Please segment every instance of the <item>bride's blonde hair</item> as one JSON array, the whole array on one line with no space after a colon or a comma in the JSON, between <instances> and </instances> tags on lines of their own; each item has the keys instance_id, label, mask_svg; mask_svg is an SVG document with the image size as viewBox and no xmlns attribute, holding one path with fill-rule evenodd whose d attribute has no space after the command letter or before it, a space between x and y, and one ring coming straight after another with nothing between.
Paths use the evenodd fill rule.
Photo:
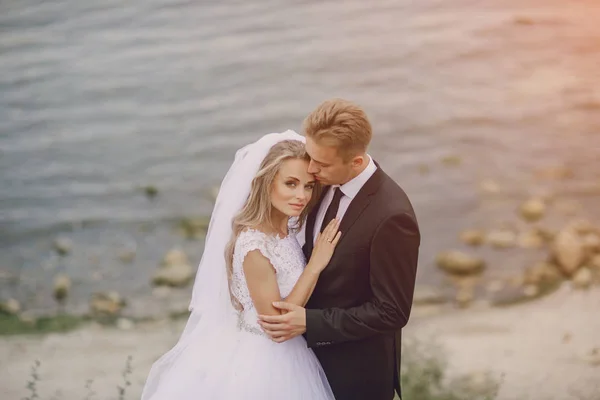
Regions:
<instances>
[{"instance_id":1,"label":"bride's blonde hair","mask_svg":"<svg viewBox=\"0 0 600 400\"><path fill-rule=\"evenodd\" d=\"M252 182L250 192L247 200L240 212L234 218L232 224L232 236L226 247L225 254L227 269L227 274L230 287L230 293L233 305L240 311L241 305L231 292L232 263L236 240L241 232L248 228L269 227L274 228L271 216L272 209L271 196L271 191L274 180L284 162L291 159L298 159L310 161L303 142L296 140L285 140L274 145L262 162L257 173ZM302 212L292 229L299 230L305 218L320 197L320 185L316 184L313 190L311 199L307 206Z\"/></svg>"}]
</instances>

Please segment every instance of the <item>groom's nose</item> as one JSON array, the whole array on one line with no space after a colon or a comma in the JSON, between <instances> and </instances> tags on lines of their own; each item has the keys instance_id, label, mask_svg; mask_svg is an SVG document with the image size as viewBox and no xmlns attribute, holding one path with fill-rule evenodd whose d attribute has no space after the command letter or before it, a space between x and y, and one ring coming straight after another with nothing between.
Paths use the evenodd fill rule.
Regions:
<instances>
[{"instance_id":1,"label":"groom's nose","mask_svg":"<svg viewBox=\"0 0 600 400\"><path fill-rule=\"evenodd\" d=\"M309 163L308 169L308 173L313 174L314 174L320 171L319 170L315 162L311 159Z\"/></svg>"}]
</instances>

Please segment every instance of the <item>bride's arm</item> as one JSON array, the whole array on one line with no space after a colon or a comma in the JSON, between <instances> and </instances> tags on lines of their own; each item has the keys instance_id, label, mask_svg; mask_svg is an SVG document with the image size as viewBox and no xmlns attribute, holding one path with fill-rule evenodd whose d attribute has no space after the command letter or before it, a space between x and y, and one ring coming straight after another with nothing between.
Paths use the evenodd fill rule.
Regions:
<instances>
[{"instance_id":1,"label":"bride's arm","mask_svg":"<svg viewBox=\"0 0 600 400\"><path fill-rule=\"evenodd\" d=\"M305 305L313 291L322 268L320 269L309 263L296 283L289 296L284 299L281 298L275 270L269 260L258 250L253 250L246 255L243 264L244 273L250 294L258 314L273 315L281 314L280 310L276 309L271 303L284 300L301 306Z\"/></svg>"},{"instance_id":2,"label":"bride's arm","mask_svg":"<svg viewBox=\"0 0 600 400\"><path fill-rule=\"evenodd\" d=\"M250 251L245 257L243 263L244 274L251 297L258 314L267 315L278 315L282 312L274 307L272 302L283 301L304 307L311 295L315 287L321 271L327 266L341 235L338 231L339 221L333 220L317 238L311 258L289 295L285 299L281 298L280 291L277 283L276 272L269 259L258 250ZM333 238L331 242L327 240Z\"/></svg>"}]
</instances>

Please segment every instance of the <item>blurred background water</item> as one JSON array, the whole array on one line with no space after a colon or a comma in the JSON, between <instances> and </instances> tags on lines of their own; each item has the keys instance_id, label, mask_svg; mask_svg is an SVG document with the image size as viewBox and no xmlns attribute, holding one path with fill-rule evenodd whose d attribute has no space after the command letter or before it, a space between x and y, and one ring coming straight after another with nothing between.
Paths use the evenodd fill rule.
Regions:
<instances>
[{"instance_id":1,"label":"blurred background water","mask_svg":"<svg viewBox=\"0 0 600 400\"><path fill-rule=\"evenodd\" d=\"M552 193L558 198L577 202L580 214L598 218L600 165L600 4L591 1L493 0L352 1L268 0L212 2L166 0L0 1L0 272L0 298L17 297L27 308L52 310L52 277L66 272L75 281L68 309L82 312L91 291L116 290L136 303L140 314L155 312L145 301L151 297L150 279L165 252L177 245L185 249L195 265L201 257L202 241L187 241L173 231L179 218L208 215L212 207L210 190L224 175L236 149L268 132L300 128L303 117L327 97L346 97L364 106L376 132L370 152L410 195L423 231L419 283L436 283L441 279L434 265L436 252L458 246L457 232L468 227L491 227L515 220L518 203L532 195ZM521 267L528 256L486 250L495 271ZM56 236L70 238L74 248L68 257L57 256L51 245ZM563 168L568 179L544 179L542 171ZM122 250L135 250L135 261L126 265L118 259ZM154 185L159 194L150 200L139 187ZM180 293L182 303L188 301L189 287ZM485 191L497 185L500 191L492 196Z\"/></svg>"}]
</instances>

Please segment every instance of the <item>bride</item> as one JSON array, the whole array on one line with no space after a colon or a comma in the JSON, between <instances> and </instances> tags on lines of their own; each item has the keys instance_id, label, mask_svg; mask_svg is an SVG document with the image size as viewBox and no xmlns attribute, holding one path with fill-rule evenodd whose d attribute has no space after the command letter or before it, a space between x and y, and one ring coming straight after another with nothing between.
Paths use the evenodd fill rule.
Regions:
<instances>
[{"instance_id":1,"label":"bride","mask_svg":"<svg viewBox=\"0 0 600 400\"><path fill-rule=\"evenodd\" d=\"M258 314L280 314L272 303L280 300L304 306L312 293L320 273L328 263L340 236L338 221L334 219L318 238L312 255L307 264L295 235L312 205L318 200L319 186L308 172L309 159L304 147L304 138L292 131L267 135L237 151L233 164L222 182L210 222L204 251L195 282L190 306L191 314L179 342L153 365L143 391L142 400L242 399L259 400L299 399L326 400L334 398L321 366L301 335L282 343L274 343L257 324Z\"/></svg>"}]
</instances>

